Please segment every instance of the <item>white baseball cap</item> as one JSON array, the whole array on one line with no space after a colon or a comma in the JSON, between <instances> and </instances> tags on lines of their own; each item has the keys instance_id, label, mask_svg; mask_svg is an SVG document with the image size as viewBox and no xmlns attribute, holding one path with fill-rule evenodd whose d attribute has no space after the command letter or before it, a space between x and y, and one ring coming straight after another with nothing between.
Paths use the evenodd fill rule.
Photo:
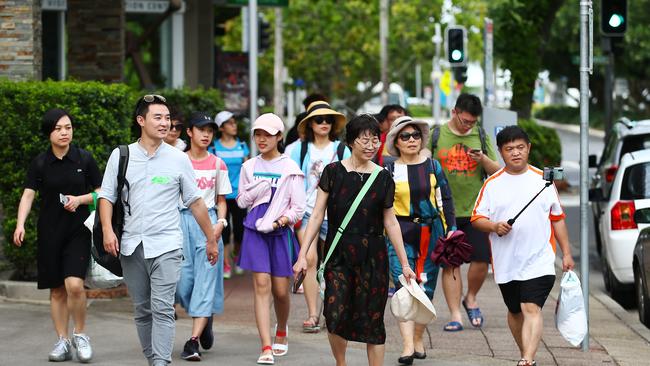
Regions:
<instances>
[{"instance_id":1,"label":"white baseball cap","mask_svg":"<svg viewBox=\"0 0 650 366\"><path fill-rule=\"evenodd\" d=\"M221 125L229 120L233 117L233 113L232 113L228 111L221 111L216 115L214 120L219 127L221 127Z\"/></svg>"},{"instance_id":2,"label":"white baseball cap","mask_svg":"<svg viewBox=\"0 0 650 366\"><path fill-rule=\"evenodd\" d=\"M280 132L284 132L284 124L280 117L272 113L263 114L256 119L252 126L252 131L255 131L257 129L261 129L267 132L272 135L276 135Z\"/></svg>"}]
</instances>

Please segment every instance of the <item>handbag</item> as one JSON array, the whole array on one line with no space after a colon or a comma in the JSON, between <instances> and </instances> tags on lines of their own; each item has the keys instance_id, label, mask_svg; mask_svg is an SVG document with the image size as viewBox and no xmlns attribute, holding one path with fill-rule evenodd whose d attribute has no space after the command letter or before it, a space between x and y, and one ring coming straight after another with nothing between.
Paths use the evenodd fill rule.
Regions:
<instances>
[{"instance_id":1,"label":"handbag","mask_svg":"<svg viewBox=\"0 0 650 366\"><path fill-rule=\"evenodd\" d=\"M334 238L331 244L324 260L319 267L317 273L317 278L320 285L320 292L321 298L324 298L324 289L322 285L324 282L324 270L326 265L342 235L353 215L357 209L361 201L382 169L380 167L376 167L369 178L356 196L353 202L338 228Z\"/></svg>"},{"instance_id":2,"label":"handbag","mask_svg":"<svg viewBox=\"0 0 650 366\"><path fill-rule=\"evenodd\" d=\"M125 176L128 166L129 150L127 145L119 145L119 159L117 179L117 189L116 200L113 206L113 211L111 220L113 229L119 243L121 240L124 225L125 207L122 197L122 192L126 184L127 190L129 186ZM100 215L95 215L95 220L92 233L93 245L91 248L91 254L96 263L105 268L118 277L122 277L122 269L119 257L114 256L105 251L103 240L103 232L100 217Z\"/></svg>"}]
</instances>

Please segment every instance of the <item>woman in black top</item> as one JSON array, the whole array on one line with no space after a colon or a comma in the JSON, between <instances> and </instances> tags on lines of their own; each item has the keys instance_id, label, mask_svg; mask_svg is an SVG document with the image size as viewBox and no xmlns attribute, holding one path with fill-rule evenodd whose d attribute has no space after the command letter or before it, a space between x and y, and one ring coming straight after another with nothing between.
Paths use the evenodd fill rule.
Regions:
<instances>
[{"instance_id":1,"label":"woman in black top","mask_svg":"<svg viewBox=\"0 0 650 366\"><path fill-rule=\"evenodd\" d=\"M345 365L345 354L348 340L366 343L369 366L383 365L386 333L383 318L388 295L388 256L384 236L384 229L393 244L402 266L402 271L407 280L415 279L415 275L409 265L404 248L399 225L392 208L395 186L389 173L382 169L359 204L324 269L325 295L324 315L326 320L329 341L337 365ZM321 176L315 206L303 237L308 244L315 238L327 210L329 226L324 253L328 252L338 228L357 195L377 165L371 161L380 146L378 122L371 115L362 115L352 119L347 126L346 141L352 152L352 157L327 165ZM294 268L294 273L304 272L307 268L306 257L307 246L303 245Z\"/></svg>"},{"instance_id":2,"label":"woman in black top","mask_svg":"<svg viewBox=\"0 0 650 366\"><path fill-rule=\"evenodd\" d=\"M95 161L90 153L71 144L73 133L72 119L68 113L60 109L51 109L44 114L41 131L49 138L51 145L47 151L40 154L33 160L28 170L24 190L18 210L17 223L13 238L15 245L21 246L24 239L25 231L24 225L37 191L40 197L40 212L37 225L37 255L38 289L50 288L51 316L59 339L49 357L51 361L63 361L72 358L71 343L68 337L68 323L70 315L74 321L73 341L80 361L89 361L92 355L88 337L84 334L86 301L84 286L84 280L89 263L91 239L90 232L83 224L89 213L87 205L93 203L93 191L97 191L101 184L101 174Z\"/></svg>"}]
</instances>

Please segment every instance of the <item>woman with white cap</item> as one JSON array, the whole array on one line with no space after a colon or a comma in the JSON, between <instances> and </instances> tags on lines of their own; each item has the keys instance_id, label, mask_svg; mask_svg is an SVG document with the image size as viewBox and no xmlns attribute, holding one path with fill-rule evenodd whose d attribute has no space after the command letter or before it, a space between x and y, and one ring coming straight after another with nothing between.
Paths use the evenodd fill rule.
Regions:
<instances>
[{"instance_id":1,"label":"woman with white cap","mask_svg":"<svg viewBox=\"0 0 650 366\"><path fill-rule=\"evenodd\" d=\"M238 130L237 123L232 112L223 110L215 116L215 121L217 125L220 135L208 150L224 161L227 167L232 190L231 194L226 195L227 213L228 226L224 228L223 235L225 249L224 252L224 279L230 279L232 269L237 274L244 272L237 265L231 262L231 256L237 257L240 251L243 234L243 220L246 214L246 210L239 208L236 202L237 197L240 172L243 163L248 159L250 152L249 148L246 143L238 138ZM233 235L233 242L230 246L230 239L231 227Z\"/></svg>"},{"instance_id":2,"label":"woman with white cap","mask_svg":"<svg viewBox=\"0 0 650 366\"><path fill-rule=\"evenodd\" d=\"M415 271L417 278L429 299L433 298L438 275L439 267L431 261L430 256L439 237L449 234L456 229L454 207L450 189L445 175L440 164L437 160L425 157L420 153L423 147L423 142L428 140L429 127L426 122L414 120L408 116L403 116L394 121L386 137L386 149L391 156L398 157L396 161L385 164L386 169L391 172L396 188L393 208L401 229L405 249L410 264ZM398 360L399 364L411 365L414 359L425 359L426 355L422 339L426 325L410 321L398 323L403 340L403 351ZM391 274L395 280L403 272L394 245L388 239L388 250ZM401 287L399 281L396 286Z\"/></svg>"},{"instance_id":3,"label":"woman with white cap","mask_svg":"<svg viewBox=\"0 0 650 366\"><path fill-rule=\"evenodd\" d=\"M285 155L279 152L278 145L282 143L284 127L282 120L271 112L257 118L251 127L255 142L260 154L244 163L241 170L237 200L239 207L251 209L244 220L244 232L241 251L238 265L242 268L253 272L254 298L255 317L262 346L262 352L257 360L257 364L274 364L274 357L286 355L288 351L287 326L290 305L289 286L293 263L297 257L297 242L292 227L303 216L305 203L304 182L304 175L295 162ZM271 346L270 323L270 309L272 303L274 307L277 321L274 342Z\"/></svg>"},{"instance_id":4,"label":"woman with white cap","mask_svg":"<svg viewBox=\"0 0 650 366\"><path fill-rule=\"evenodd\" d=\"M318 276L325 282L324 300L324 312L330 345L337 366L346 366L345 356L348 341L366 343L368 364L374 366L383 365L386 335L384 323L384 313L388 296L388 258L384 235L385 231L393 243L403 268L404 277L409 281L415 278L403 248L399 226L392 208L395 185L388 172L371 162L381 144L379 124L372 115L361 115L352 119L346 126L346 143L352 150L352 157L326 165L320 180L313 214L306 229L304 239L308 243L316 238L326 211L330 223L325 248L327 254ZM296 277L307 270L307 246L303 244L293 271Z\"/></svg>"},{"instance_id":5,"label":"woman with white cap","mask_svg":"<svg viewBox=\"0 0 650 366\"><path fill-rule=\"evenodd\" d=\"M308 268L303 284L305 298L308 310L308 317L303 323L303 333L318 333L320 329L320 315L318 311L318 284L316 280L317 250L325 241L328 229L328 220L324 220L320 228L320 236L310 244L303 241L303 236L315 204L318 184L323 170L329 163L341 160L350 156L350 150L338 140L338 136L345 125L346 119L344 115L331 109L329 104L324 101L315 101L308 106L307 114L300 122L298 126L298 134L303 137L288 147L286 152L299 166L305 175L306 206L298 236L302 246L308 245L310 248L307 254Z\"/></svg>"}]
</instances>

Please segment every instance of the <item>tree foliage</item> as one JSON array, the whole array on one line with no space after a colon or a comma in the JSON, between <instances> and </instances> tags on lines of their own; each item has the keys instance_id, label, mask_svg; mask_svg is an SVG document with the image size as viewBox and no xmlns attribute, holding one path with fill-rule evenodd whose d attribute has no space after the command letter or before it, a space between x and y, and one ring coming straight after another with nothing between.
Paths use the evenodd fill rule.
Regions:
<instances>
[{"instance_id":1,"label":"tree foliage","mask_svg":"<svg viewBox=\"0 0 650 366\"><path fill-rule=\"evenodd\" d=\"M502 67L510 70L513 83L513 96L511 102L511 109L517 112L522 119L530 117L534 87L538 72L542 70L542 58L547 48L553 22L557 12L565 0L538 0L534 1L518 0L496 0L491 2L491 15L494 20L495 55L500 61Z\"/></svg>"}]
</instances>

